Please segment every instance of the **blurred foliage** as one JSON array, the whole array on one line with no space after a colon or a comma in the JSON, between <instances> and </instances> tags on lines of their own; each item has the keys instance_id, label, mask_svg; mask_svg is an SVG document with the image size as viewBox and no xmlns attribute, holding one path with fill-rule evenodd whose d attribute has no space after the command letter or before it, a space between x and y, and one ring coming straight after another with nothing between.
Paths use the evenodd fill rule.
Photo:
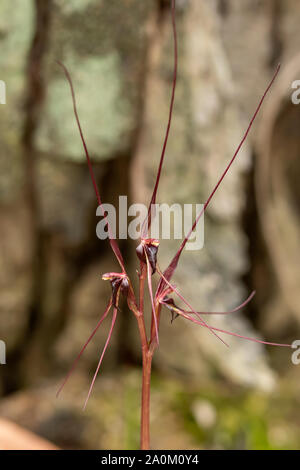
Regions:
<instances>
[{"instance_id":1,"label":"blurred foliage","mask_svg":"<svg viewBox=\"0 0 300 470\"><path fill-rule=\"evenodd\" d=\"M300 430L298 424L300 420L300 397L296 387L297 374L290 380L285 379L280 382L277 391L270 395L241 388L231 387L227 383L220 381L216 386L209 384L204 388L172 378L163 377L159 374L154 373L152 391L153 413L156 421L152 423L153 437L156 447L160 448L159 441L162 445L161 448L174 448L174 443L178 441L176 436L177 432L183 448L218 449L245 449L258 450L297 449L300 445ZM123 415L124 421L123 441L118 444L127 449L136 449L139 445L139 410L137 406L140 396L139 372L135 370L127 370ZM210 403L216 414L215 424L207 428L200 426L193 411L193 405L198 402Z\"/></svg>"}]
</instances>

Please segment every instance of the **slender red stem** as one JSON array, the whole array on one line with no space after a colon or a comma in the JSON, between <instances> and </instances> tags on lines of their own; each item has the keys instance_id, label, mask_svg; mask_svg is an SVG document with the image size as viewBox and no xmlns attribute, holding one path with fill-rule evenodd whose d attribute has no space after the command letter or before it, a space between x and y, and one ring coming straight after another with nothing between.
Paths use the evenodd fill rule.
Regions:
<instances>
[{"instance_id":1,"label":"slender red stem","mask_svg":"<svg viewBox=\"0 0 300 470\"><path fill-rule=\"evenodd\" d=\"M151 267L146 253L146 264L141 265L141 272L139 282L139 290L140 294L139 303L140 315L137 316L141 340L143 357L142 401L141 408L141 440L140 438L141 449L146 450L150 448L150 394L151 372L152 359L154 351L157 346L159 341L158 334L158 328L159 314L161 307L159 304L156 313L153 298L151 279ZM177 78L178 58L178 50L176 24L175 0L171 0L171 5L172 23L174 39L174 65L173 82L168 122L158 169L156 180L147 215L142 227L142 238L145 238L151 226L152 207L155 203L165 155L171 126L174 104ZM151 323L150 342L148 342L145 331L144 314L144 291L146 275L148 279L148 284L151 300L152 314Z\"/></svg>"},{"instance_id":2,"label":"slender red stem","mask_svg":"<svg viewBox=\"0 0 300 470\"><path fill-rule=\"evenodd\" d=\"M147 353L143 355L143 364L142 387L142 391L141 414L141 427L140 446L142 450L148 450L150 447L150 400L151 380L151 376L152 362L153 354L148 350Z\"/></svg>"},{"instance_id":3,"label":"slender red stem","mask_svg":"<svg viewBox=\"0 0 300 470\"><path fill-rule=\"evenodd\" d=\"M134 312L137 320L141 344L142 354L142 383L141 406L140 444L141 449L146 450L150 448L150 391L151 373L152 355L149 346L149 342L147 336L144 317L144 306L145 284L147 276L147 265L141 262L139 280L139 309ZM153 315L152 320L153 322Z\"/></svg>"}]
</instances>

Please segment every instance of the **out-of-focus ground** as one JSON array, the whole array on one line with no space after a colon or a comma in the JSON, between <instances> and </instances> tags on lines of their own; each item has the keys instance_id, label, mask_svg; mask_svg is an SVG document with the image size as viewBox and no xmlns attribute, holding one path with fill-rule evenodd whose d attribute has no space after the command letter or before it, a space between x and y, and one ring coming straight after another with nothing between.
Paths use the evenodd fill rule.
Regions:
<instances>
[{"instance_id":1,"label":"out-of-focus ground","mask_svg":"<svg viewBox=\"0 0 300 470\"><path fill-rule=\"evenodd\" d=\"M217 378L212 382L184 382L178 378L154 374L152 389L152 448L159 449L298 449L300 444L299 419L299 384L298 375L293 369L280 382L276 392L269 396L257 390L251 391L235 386ZM137 405L140 399L140 371L135 368L126 367L113 374L107 373L97 382L93 396L86 411L82 413L82 405L88 385L87 380L77 375L59 402L55 398L57 387L56 381L45 384L33 390L26 390L2 401L0 411L2 416L7 416L33 432L55 443L58 447L66 449L134 449L139 448L139 410ZM32 441L38 450L40 443Z\"/></svg>"},{"instance_id":2,"label":"out-of-focus ground","mask_svg":"<svg viewBox=\"0 0 300 470\"><path fill-rule=\"evenodd\" d=\"M68 85L55 61L59 59L69 67L75 86L80 114L103 201L118 205L118 195L128 195L128 204L148 201L154 181L168 114L173 68L173 47L168 0L75 0L0 1L0 79L6 83L6 104L0 104L0 340L6 343L6 364L0 364L0 416L65 449L112 448L134 449L139 445L140 351L135 320L123 304L110 346L86 412L81 409L109 328L106 323L89 346L59 399L54 398L60 383L99 318L110 295L110 286L101 280L101 274L118 269L106 242L96 239L96 203L74 118ZM219 311L234 308L255 288L256 296L246 309L231 316L212 318L211 324L245 335L288 344L300 337L299 181L300 175L300 107L291 102L292 82L300 79L299 32L300 6L298 0L176 0L179 49L179 73L173 121L157 202L172 203L203 203L231 157L278 62L282 68L249 137L231 171L217 193L205 217L205 247L199 252L184 252L175 281L197 310ZM163 311L159 349L154 360L151 408L152 448L250 449L300 449L299 365L292 364L290 348L271 348L229 337L230 348L226 348L212 335L179 319L171 325L169 312ZM0 422L0 446L20 447L17 434L23 431ZM121 246L133 280L136 276L135 241L122 239ZM162 241L158 261L164 269L179 244L175 241ZM23 433L23 446L32 438L32 447L48 446ZM9 437L16 430L15 444Z\"/></svg>"}]
</instances>

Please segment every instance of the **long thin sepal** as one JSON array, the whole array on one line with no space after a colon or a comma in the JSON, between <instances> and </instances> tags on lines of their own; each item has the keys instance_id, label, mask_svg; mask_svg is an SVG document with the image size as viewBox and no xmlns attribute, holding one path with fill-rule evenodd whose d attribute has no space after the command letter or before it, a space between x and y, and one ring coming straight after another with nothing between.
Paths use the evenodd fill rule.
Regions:
<instances>
[{"instance_id":1,"label":"long thin sepal","mask_svg":"<svg viewBox=\"0 0 300 470\"><path fill-rule=\"evenodd\" d=\"M72 98L74 114L75 116L80 136L84 149L91 178L98 204L102 211L102 214L106 221L107 225L108 232L110 245L123 271L125 271L124 261L117 242L113 237L110 225L103 208L101 199L97 183L95 177L90 157L85 140L80 122L78 113L77 109L76 98L73 84L70 73L64 64L59 61L57 62L62 68L69 84Z\"/></svg>"},{"instance_id":2,"label":"long thin sepal","mask_svg":"<svg viewBox=\"0 0 300 470\"><path fill-rule=\"evenodd\" d=\"M56 397L58 397L77 365L83 353L90 342L107 316L111 308L112 304L112 300L111 298L102 316L98 322L96 326L80 351L72 365L63 382L57 392Z\"/></svg>"},{"instance_id":3,"label":"long thin sepal","mask_svg":"<svg viewBox=\"0 0 300 470\"><path fill-rule=\"evenodd\" d=\"M273 84L277 76L280 69L280 64L279 64L273 77L265 91L255 111L246 131L233 156L214 188L203 207L203 208L199 214L196 218L190 230L182 242L179 249L173 258L169 265L164 272L165 279L171 280L178 263L181 254L186 244L198 223L199 220L207 208L210 202L223 180L232 165L244 143L248 135L260 109L262 105L265 98ZM161 280L158 289L160 293L163 291L165 281Z\"/></svg>"},{"instance_id":4,"label":"long thin sepal","mask_svg":"<svg viewBox=\"0 0 300 470\"><path fill-rule=\"evenodd\" d=\"M182 295L175 286L171 285L167 279L164 276L157 264L157 271L160 275L164 281L175 294L186 304L188 308L190 308L193 313L194 314L199 318L201 322L203 322L208 329L223 343L228 347L228 345L221 337L216 334L213 328L208 325L198 312L196 312L190 304Z\"/></svg>"},{"instance_id":5,"label":"long thin sepal","mask_svg":"<svg viewBox=\"0 0 300 470\"><path fill-rule=\"evenodd\" d=\"M152 283L152 268L149 261L147 254L145 250L145 254L147 266L147 276L149 293L151 301L152 313L153 321L154 321L157 344L158 346L159 344L158 323L157 320L153 296Z\"/></svg>"},{"instance_id":6,"label":"long thin sepal","mask_svg":"<svg viewBox=\"0 0 300 470\"><path fill-rule=\"evenodd\" d=\"M170 104L168 122L165 136L161 155L157 173L156 180L154 188L148 210L148 214L142 228L142 238L145 238L150 229L151 225L151 220L152 214L151 209L156 202L156 198L165 156L168 141L171 127L175 96L177 80L178 58L178 43L177 39L176 16L176 11L175 0L171 0L171 5L172 23L174 42L174 67L171 100Z\"/></svg>"},{"instance_id":7,"label":"long thin sepal","mask_svg":"<svg viewBox=\"0 0 300 470\"><path fill-rule=\"evenodd\" d=\"M277 343L273 342L269 342L261 340L255 338L249 337L232 332L218 328L214 327L209 327L211 328L215 331L240 338L243 339L254 342L266 345L272 346L287 347L291 347L291 345L289 344ZM200 321L199 321L187 314L184 314L182 310L181 313L178 314L186 319L193 322L194 323L207 328L207 325Z\"/></svg>"},{"instance_id":8,"label":"long thin sepal","mask_svg":"<svg viewBox=\"0 0 300 470\"><path fill-rule=\"evenodd\" d=\"M255 295L256 291L253 291L245 301L233 309L232 309L228 311L208 312L206 311L197 311L198 314L203 315L226 315L231 314L237 312L246 306L252 299ZM190 314L194 313L191 311L186 311L186 313Z\"/></svg>"},{"instance_id":9,"label":"long thin sepal","mask_svg":"<svg viewBox=\"0 0 300 470\"><path fill-rule=\"evenodd\" d=\"M118 306L116 306L113 311L113 314L112 321L108 336L104 347L96 370L91 383L86 399L84 404L83 409L85 409L89 400L96 379L103 360L106 351L110 341L116 320L118 311Z\"/></svg>"}]
</instances>

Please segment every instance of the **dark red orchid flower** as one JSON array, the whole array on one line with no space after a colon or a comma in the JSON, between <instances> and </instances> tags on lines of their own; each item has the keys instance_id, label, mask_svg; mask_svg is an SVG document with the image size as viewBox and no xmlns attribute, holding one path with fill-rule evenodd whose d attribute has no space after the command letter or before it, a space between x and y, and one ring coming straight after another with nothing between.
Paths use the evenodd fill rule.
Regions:
<instances>
[{"instance_id":1,"label":"dark red orchid flower","mask_svg":"<svg viewBox=\"0 0 300 470\"><path fill-rule=\"evenodd\" d=\"M106 350L109 344L118 314L120 295L124 296L127 300L128 306L137 318L142 345L143 364L147 362L147 355L152 354L159 343L159 325L162 306L170 311L172 316L172 320L179 317L206 328L227 346L226 342L219 335L226 334L269 345L290 347L291 345L266 342L240 335L208 325L203 316L211 313L224 315L236 312L246 306L255 295L255 291L242 303L231 311L225 312L203 312L195 310L171 281L186 244L217 190L231 167L246 139L265 98L271 87L279 71L280 66L278 66L272 79L259 102L247 129L232 158L221 175L203 207L170 263L164 271L160 270L157 260L159 244L159 240L149 238L149 232L151 225L153 213L151 209L156 202L157 194L162 172L171 125L173 112L177 79L178 57L178 50L175 13L175 0L171 0L171 11L174 41L174 69L171 99L168 122L154 188L150 202L147 216L142 226L140 243L136 250L140 263L141 270L139 274L140 285L139 290L139 303L138 303L129 277L126 271L123 258L117 242L113 235L106 214L103 209L102 203L78 115L74 89L70 75L66 67L59 62L64 71L70 86L75 116L80 135L86 156L89 169L97 200L107 224L110 245L121 268L121 273L112 272L103 275L102 279L111 281L112 293L106 308L98 323L76 358L73 365L57 393L59 394L69 378L84 351L109 313L113 310L110 330L89 390L84 406L86 406L102 362ZM152 317L151 329L149 339L146 333L144 318L144 283L147 276L148 288L151 301ZM153 295L152 278L156 272L159 277L155 295ZM179 308L171 295L176 296L186 305L187 309Z\"/></svg>"}]
</instances>

